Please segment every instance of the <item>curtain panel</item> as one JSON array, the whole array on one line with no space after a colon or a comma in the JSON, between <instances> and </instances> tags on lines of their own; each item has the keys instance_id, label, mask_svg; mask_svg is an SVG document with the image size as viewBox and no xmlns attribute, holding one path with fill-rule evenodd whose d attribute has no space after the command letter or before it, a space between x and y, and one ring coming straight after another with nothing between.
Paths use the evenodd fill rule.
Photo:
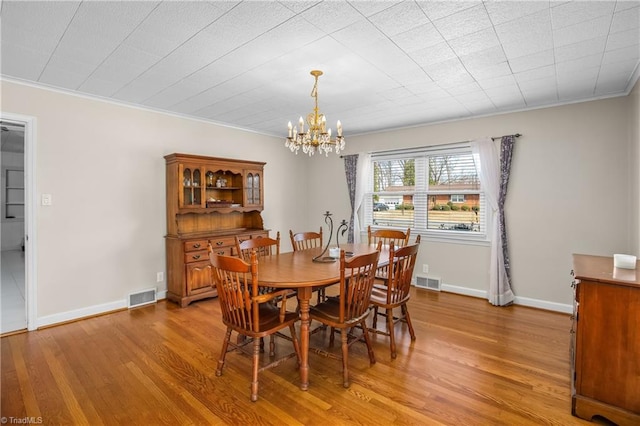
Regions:
<instances>
[{"instance_id":1,"label":"curtain panel","mask_svg":"<svg viewBox=\"0 0 640 426\"><path fill-rule=\"evenodd\" d=\"M344 160L346 178L351 208L351 213L349 223L347 243L354 243L354 227L355 205L357 181L357 174L358 154L354 154L352 155L347 155L343 156Z\"/></svg>"},{"instance_id":2,"label":"curtain panel","mask_svg":"<svg viewBox=\"0 0 640 426\"><path fill-rule=\"evenodd\" d=\"M360 217L364 217L361 211L368 188L368 178L370 171L371 154L364 152L358 154L359 159L357 169L356 183L355 202L353 220L353 234L355 243L361 243L361 234L363 230L362 224L360 222Z\"/></svg>"},{"instance_id":3,"label":"curtain panel","mask_svg":"<svg viewBox=\"0 0 640 426\"><path fill-rule=\"evenodd\" d=\"M515 297L511 288L506 230L504 216L504 207L509 174L514 136L502 137L500 155L491 137L476 140L471 143L472 151L479 157L480 167L479 173L481 184L485 192L487 206L490 210L490 220L487 224L487 230L491 238L491 250L489 270L489 289L487 297L490 303L497 306L505 306L511 304ZM510 142L503 142L506 138L510 138Z\"/></svg>"}]
</instances>

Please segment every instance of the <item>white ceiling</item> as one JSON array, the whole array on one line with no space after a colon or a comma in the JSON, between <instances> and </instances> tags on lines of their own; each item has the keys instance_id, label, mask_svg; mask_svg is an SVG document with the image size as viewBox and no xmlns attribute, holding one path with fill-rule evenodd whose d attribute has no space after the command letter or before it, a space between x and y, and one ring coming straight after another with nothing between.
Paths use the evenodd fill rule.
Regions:
<instances>
[{"instance_id":1,"label":"white ceiling","mask_svg":"<svg viewBox=\"0 0 640 426\"><path fill-rule=\"evenodd\" d=\"M627 94L637 81L640 52L640 0L632 1L161 1L98 2L94 1L6 1L1 1L1 74L5 77L194 117L270 135L285 136L287 123L313 110L311 69L321 69L325 73L319 80L319 105L333 129L340 118L346 136L380 130Z\"/></svg>"}]
</instances>

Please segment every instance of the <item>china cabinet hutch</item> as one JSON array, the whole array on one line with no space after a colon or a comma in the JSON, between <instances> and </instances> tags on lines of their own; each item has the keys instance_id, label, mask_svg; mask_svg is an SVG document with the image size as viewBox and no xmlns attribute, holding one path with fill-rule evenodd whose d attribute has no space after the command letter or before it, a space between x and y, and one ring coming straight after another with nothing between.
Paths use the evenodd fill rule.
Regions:
<instances>
[{"instance_id":1,"label":"china cabinet hutch","mask_svg":"<svg viewBox=\"0 0 640 426\"><path fill-rule=\"evenodd\" d=\"M227 255L235 255L235 236L241 240L267 236L269 231L264 229L261 214L264 202L263 185L263 172L265 163L174 153L166 156L166 203L167 233L166 238L167 298L178 303L183 307L196 300L217 296L208 255L208 245L212 244L214 252Z\"/></svg>"},{"instance_id":2,"label":"china cabinet hutch","mask_svg":"<svg viewBox=\"0 0 640 426\"><path fill-rule=\"evenodd\" d=\"M574 310L572 328L571 353L572 414L587 420L606 420L620 426L640 425L640 278L637 274L638 270L615 268L611 257L580 255L574 254L573 259Z\"/></svg>"}]
</instances>

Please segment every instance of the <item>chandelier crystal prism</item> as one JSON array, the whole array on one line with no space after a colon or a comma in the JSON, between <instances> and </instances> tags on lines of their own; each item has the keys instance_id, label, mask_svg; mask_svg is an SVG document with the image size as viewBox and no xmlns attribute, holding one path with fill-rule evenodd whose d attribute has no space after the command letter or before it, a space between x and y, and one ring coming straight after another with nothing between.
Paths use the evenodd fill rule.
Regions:
<instances>
[{"instance_id":1,"label":"chandelier crystal prism","mask_svg":"<svg viewBox=\"0 0 640 426\"><path fill-rule=\"evenodd\" d=\"M309 73L316 79L310 96L315 99L315 107L312 113L309 113L306 118L307 128L305 132L305 124L302 115L299 119L298 126L293 127L291 122L288 123L288 136L285 141L285 146L297 155L299 150L302 148L303 153L312 156L317 152L328 157L329 153L334 151L338 156L345 147L345 140L342 134L342 126L339 120L337 122L337 135L335 139L331 139L331 128L326 128L326 117L320 111L318 105L318 78L324 73L319 70L313 70Z\"/></svg>"}]
</instances>

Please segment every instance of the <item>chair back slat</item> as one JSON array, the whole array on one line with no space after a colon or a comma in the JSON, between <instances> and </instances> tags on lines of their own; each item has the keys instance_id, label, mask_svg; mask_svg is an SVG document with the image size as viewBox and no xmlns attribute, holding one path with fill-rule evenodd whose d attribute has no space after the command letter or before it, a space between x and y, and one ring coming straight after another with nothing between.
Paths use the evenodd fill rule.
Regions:
<instances>
[{"instance_id":1,"label":"chair back slat","mask_svg":"<svg viewBox=\"0 0 640 426\"><path fill-rule=\"evenodd\" d=\"M253 238L241 241L235 236L236 244L236 249L238 256L247 262L249 261L251 252L255 251L259 259L270 256L279 255L280 251L280 234L278 231L276 239L268 237L263 237Z\"/></svg>"},{"instance_id":2,"label":"chair back slat","mask_svg":"<svg viewBox=\"0 0 640 426\"><path fill-rule=\"evenodd\" d=\"M259 304L251 300L258 295L258 266L257 253L253 250L250 254L250 263L246 262L242 259L235 257L219 255L210 252L210 259L213 271L213 276L216 286L218 297L223 319L223 323L245 329L249 329L257 332L259 323Z\"/></svg>"},{"instance_id":3,"label":"chair back slat","mask_svg":"<svg viewBox=\"0 0 640 426\"><path fill-rule=\"evenodd\" d=\"M419 246L419 241L414 244L398 248L390 247L389 267L390 271L387 287L387 304L398 304L409 298L411 281L417 257Z\"/></svg>"},{"instance_id":4,"label":"chair back slat","mask_svg":"<svg viewBox=\"0 0 640 426\"><path fill-rule=\"evenodd\" d=\"M289 231L292 246L294 251L305 250L313 248L322 247L323 243L323 237L322 228L320 228L319 232L300 232L294 234L292 230Z\"/></svg>"},{"instance_id":5,"label":"chair back slat","mask_svg":"<svg viewBox=\"0 0 640 426\"><path fill-rule=\"evenodd\" d=\"M393 245L397 247L401 247L405 246L409 243L410 233L410 228L405 232L399 230L383 229L372 230L370 226L368 228L368 244L377 244L378 242L382 242L382 244L387 246L393 243Z\"/></svg>"},{"instance_id":6,"label":"chair back slat","mask_svg":"<svg viewBox=\"0 0 640 426\"><path fill-rule=\"evenodd\" d=\"M263 237L253 238L241 241L237 236L235 237L236 243L236 249L238 256L247 262L251 261L250 260L251 253L255 253L258 260L267 257L280 255L280 232L278 232L275 240L269 237ZM265 294L274 291L274 289L270 287L259 287L259 294Z\"/></svg>"},{"instance_id":7,"label":"chair back slat","mask_svg":"<svg viewBox=\"0 0 640 426\"><path fill-rule=\"evenodd\" d=\"M340 322L358 321L364 315L368 313L369 302L371 295L375 279L375 273L379 258L382 243L378 243L377 250L372 253L356 256L346 261L344 250L341 250L340 261L341 278L340 279Z\"/></svg>"}]
</instances>

